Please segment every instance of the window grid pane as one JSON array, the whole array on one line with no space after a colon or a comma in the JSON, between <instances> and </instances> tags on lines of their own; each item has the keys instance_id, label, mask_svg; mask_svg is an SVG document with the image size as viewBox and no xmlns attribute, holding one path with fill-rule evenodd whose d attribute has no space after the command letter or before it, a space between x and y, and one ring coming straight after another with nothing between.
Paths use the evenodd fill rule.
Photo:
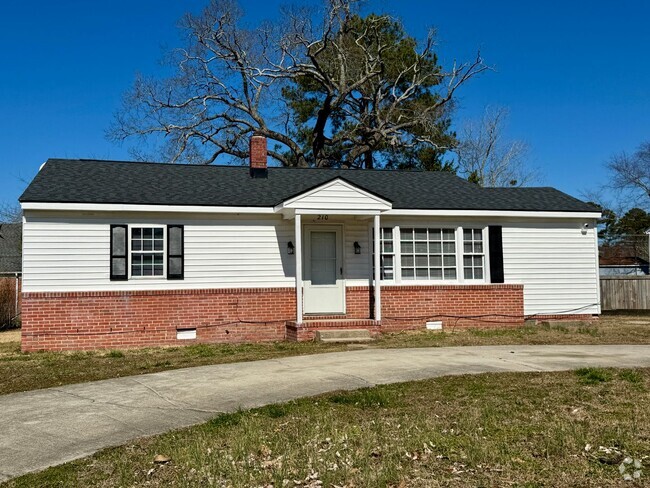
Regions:
<instances>
[{"instance_id":1,"label":"window grid pane","mask_svg":"<svg viewBox=\"0 0 650 488\"><path fill-rule=\"evenodd\" d=\"M466 280L480 280L484 278L483 229L463 229L463 275Z\"/></svg>"},{"instance_id":2,"label":"window grid pane","mask_svg":"<svg viewBox=\"0 0 650 488\"><path fill-rule=\"evenodd\" d=\"M151 276L163 276L164 272L164 228L132 228L130 245L131 251L131 274L134 277Z\"/></svg>"},{"instance_id":3,"label":"window grid pane","mask_svg":"<svg viewBox=\"0 0 650 488\"><path fill-rule=\"evenodd\" d=\"M380 260L380 276L382 280L390 280L394 279L394 251L393 230L391 226L386 228L381 228L380 235L380 245L381 249Z\"/></svg>"},{"instance_id":4,"label":"window grid pane","mask_svg":"<svg viewBox=\"0 0 650 488\"><path fill-rule=\"evenodd\" d=\"M428 228L400 228L401 237L400 241L401 251L401 266L402 278L406 280L453 280L457 279L456 262L456 229Z\"/></svg>"},{"instance_id":5,"label":"window grid pane","mask_svg":"<svg viewBox=\"0 0 650 488\"><path fill-rule=\"evenodd\" d=\"M393 229L390 227L380 229L380 247L381 251L380 256L380 279L390 280L394 279L394 252ZM374 264L375 245L373 236L372 243L372 258ZM374 237L374 227L372 230L372 234Z\"/></svg>"}]
</instances>

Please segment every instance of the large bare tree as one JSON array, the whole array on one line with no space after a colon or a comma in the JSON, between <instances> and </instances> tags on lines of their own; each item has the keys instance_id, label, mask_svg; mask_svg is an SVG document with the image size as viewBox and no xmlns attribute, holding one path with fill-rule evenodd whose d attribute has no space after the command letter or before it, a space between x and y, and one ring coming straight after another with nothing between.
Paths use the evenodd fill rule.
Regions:
<instances>
[{"instance_id":1,"label":"large bare tree","mask_svg":"<svg viewBox=\"0 0 650 488\"><path fill-rule=\"evenodd\" d=\"M256 131L271 140L269 155L283 165L373 167L378 152L428 150L444 151L456 144L447 122L456 90L477 74L488 69L480 57L466 63L454 63L447 70L439 66L434 52L435 38L433 30L421 44L405 34L399 22L384 15L359 16L356 0L329 0L320 15L303 8L285 9L280 23L264 23L252 29L242 27L242 11L232 0L213 0L200 15L186 15L182 24L187 36L187 47L174 50L168 59L175 74L164 80L139 77L126 97L108 137L120 141L136 136L152 140L164 160L210 164L223 155L238 158L246 158L249 137ZM308 104L296 107L295 90L308 94Z\"/></svg>"},{"instance_id":2,"label":"large bare tree","mask_svg":"<svg viewBox=\"0 0 650 488\"><path fill-rule=\"evenodd\" d=\"M628 206L639 205L647 209L650 208L650 141L642 143L633 154L621 153L613 157L608 161L607 166L612 176L609 186L618 191L619 198L624 200Z\"/></svg>"},{"instance_id":3,"label":"large bare tree","mask_svg":"<svg viewBox=\"0 0 650 488\"><path fill-rule=\"evenodd\" d=\"M524 141L507 139L504 132L509 110L503 107L487 107L482 118L477 121L469 121L462 131L457 149L459 172L470 180L482 186L489 187L513 187L526 186L540 178L538 172L526 164L530 149Z\"/></svg>"}]
</instances>

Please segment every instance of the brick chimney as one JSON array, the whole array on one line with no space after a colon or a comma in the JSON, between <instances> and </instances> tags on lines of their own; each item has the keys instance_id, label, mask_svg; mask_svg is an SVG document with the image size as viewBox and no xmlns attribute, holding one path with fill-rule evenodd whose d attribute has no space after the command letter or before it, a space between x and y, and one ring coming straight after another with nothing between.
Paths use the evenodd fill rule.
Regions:
<instances>
[{"instance_id":1,"label":"brick chimney","mask_svg":"<svg viewBox=\"0 0 650 488\"><path fill-rule=\"evenodd\" d=\"M250 175L254 178L268 178L267 161L267 140L265 136L255 132L250 139Z\"/></svg>"}]
</instances>

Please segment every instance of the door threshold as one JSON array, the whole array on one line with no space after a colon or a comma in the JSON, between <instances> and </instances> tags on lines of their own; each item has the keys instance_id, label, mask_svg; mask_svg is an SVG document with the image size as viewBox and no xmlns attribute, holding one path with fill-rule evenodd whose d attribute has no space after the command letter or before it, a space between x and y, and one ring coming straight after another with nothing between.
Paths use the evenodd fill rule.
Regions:
<instances>
[{"instance_id":1,"label":"door threshold","mask_svg":"<svg viewBox=\"0 0 650 488\"><path fill-rule=\"evenodd\" d=\"M307 313L303 314L303 317L325 316L344 316L347 314L344 312L322 312L318 313Z\"/></svg>"}]
</instances>

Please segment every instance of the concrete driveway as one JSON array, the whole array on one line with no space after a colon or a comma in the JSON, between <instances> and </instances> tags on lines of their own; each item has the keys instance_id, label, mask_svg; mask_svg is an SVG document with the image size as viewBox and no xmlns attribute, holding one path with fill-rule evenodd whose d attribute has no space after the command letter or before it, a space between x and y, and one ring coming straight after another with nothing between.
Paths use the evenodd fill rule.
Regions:
<instances>
[{"instance_id":1,"label":"concrete driveway","mask_svg":"<svg viewBox=\"0 0 650 488\"><path fill-rule=\"evenodd\" d=\"M191 368L0 396L0 481L89 455L102 448L122 444L138 437L162 433L169 430L202 422L220 413L255 407L328 392L449 375L495 372L559 371L588 366L619 367L650 367L650 345L625 346L504 346L398 349L371 349Z\"/></svg>"}]
</instances>

